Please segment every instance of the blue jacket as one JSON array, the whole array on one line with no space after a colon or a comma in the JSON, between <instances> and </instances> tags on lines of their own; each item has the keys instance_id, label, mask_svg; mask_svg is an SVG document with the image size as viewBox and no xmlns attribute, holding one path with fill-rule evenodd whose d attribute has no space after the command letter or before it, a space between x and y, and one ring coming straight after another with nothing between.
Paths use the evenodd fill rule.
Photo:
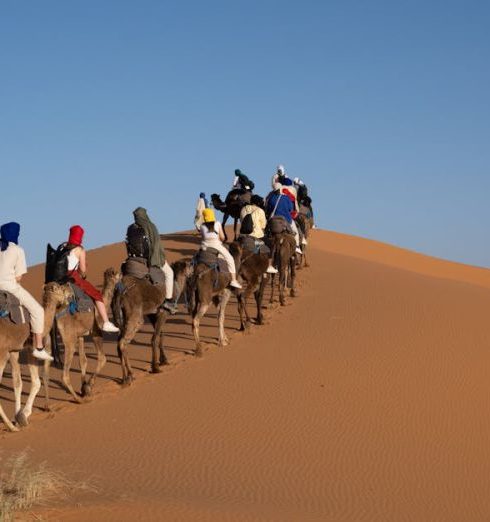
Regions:
<instances>
[{"instance_id":1,"label":"blue jacket","mask_svg":"<svg viewBox=\"0 0 490 522\"><path fill-rule=\"evenodd\" d=\"M277 216L281 216L285 218L290 225L292 222L291 212L294 210L293 204L287 196L283 194L271 193L267 200L267 205L266 212L270 218L276 204L279 197L280 198L274 215Z\"/></svg>"}]
</instances>

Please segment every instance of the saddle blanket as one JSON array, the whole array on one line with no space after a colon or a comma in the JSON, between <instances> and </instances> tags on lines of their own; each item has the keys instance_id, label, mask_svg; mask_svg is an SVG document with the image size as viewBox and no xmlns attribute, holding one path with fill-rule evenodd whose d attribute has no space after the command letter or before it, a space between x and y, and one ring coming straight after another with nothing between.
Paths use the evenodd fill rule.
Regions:
<instances>
[{"instance_id":1,"label":"saddle blanket","mask_svg":"<svg viewBox=\"0 0 490 522\"><path fill-rule=\"evenodd\" d=\"M250 236L244 235L239 237L239 241L243 248L248 251L255 254L265 254L270 255L270 250L263 240L257 239Z\"/></svg>"},{"instance_id":2,"label":"saddle blanket","mask_svg":"<svg viewBox=\"0 0 490 522\"><path fill-rule=\"evenodd\" d=\"M81 289L76 285L70 282L69 284L73 293L73 299L75 311L82 312L91 312L94 308L94 304L92 299Z\"/></svg>"},{"instance_id":3,"label":"saddle blanket","mask_svg":"<svg viewBox=\"0 0 490 522\"><path fill-rule=\"evenodd\" d=\"M10 293L5 291L0 291L0 318L9 318L13 323L18 324L22 324L30 322L30 315L28 311L25 307L21 306L19 301L17 297Z\"/></svg>"}]
</instances>

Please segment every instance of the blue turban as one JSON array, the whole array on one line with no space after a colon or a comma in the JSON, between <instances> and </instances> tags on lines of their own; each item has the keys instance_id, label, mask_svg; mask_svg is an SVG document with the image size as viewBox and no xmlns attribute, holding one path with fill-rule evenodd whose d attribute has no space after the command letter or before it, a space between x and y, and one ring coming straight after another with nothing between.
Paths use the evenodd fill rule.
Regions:
<instances>
[{"instance_id":1,"label":"blue turban","mask_svg":"<svg viewBox=\"0 0 490 522\"><path fill-rule=\"evenodd\" d=\"M204 192L201 192L199 196L199 197L203 199L205 204L205 207L208 208L208 201Z\"/></svg>"},{"instance_id":2,"label":"blue turban","mask_svg":"<svg viewBox=\"0 0 490 522\"><path fill-rule=\"evenodd\" d=\"M18 240L20 231L20 225L15 222L10 222L5 224L0 227L0 247L1 251L7 250L9 241L13 243L18 244Z\"/></svg>"}]
</instances>

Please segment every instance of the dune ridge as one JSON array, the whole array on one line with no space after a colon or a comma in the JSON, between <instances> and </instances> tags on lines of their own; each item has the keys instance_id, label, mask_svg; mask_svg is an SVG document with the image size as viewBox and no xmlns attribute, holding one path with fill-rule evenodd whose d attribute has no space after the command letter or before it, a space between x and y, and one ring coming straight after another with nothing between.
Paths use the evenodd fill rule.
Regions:
<instances>
[{"instance_id":1,"label":"dune ridge","mask_svg":"<svg viewBox=\"0 0 490 522\"><path fill-rule=\"evenodd\" d=\"M490 355L487 313L490 303L483 270L424 257L397 249L391 258L384 253L391 248L351 237L316 230L310 244L311 268L299 273L299 297L289 301L289 307L270 309L266 326L253 328L251 335L234 334L238 323L235 306L230 305L226 329L233 334L231 346L220 351L213 343L215 317L205 320L204 335L209 343L202 361L184 355L191 341L188 319L180 314L170 323L167 338L171 367L161 375L148 375L149 347L131 345L131 356L139 370L134 387L121 390L112 378L119 375L112 343L107 343L109 361L104 381L92 402L79 406L66 403L66 395L56 393L58 411L51 415L36 413L31 426L18 434L2 436L1 446L6 452L31 447L34 459L47 460L54 467L77 476L91 476L100 493L74 496L67 504L39 510L51 520L131 520L138 516L148 520L371 521L484 521L490 517L490 494L487 478L490 471L490 416L488 412ZM124 252L121 243L90 252L91 269L96 273L119 261ZM165 237L171 259L195 249L195 237L182 233ZM148 328L137 337L138 342L148 343ZM6 405L7 389L0 393ZM29 284L36 284L34 269Z\"/></svg>"}]
</instances>

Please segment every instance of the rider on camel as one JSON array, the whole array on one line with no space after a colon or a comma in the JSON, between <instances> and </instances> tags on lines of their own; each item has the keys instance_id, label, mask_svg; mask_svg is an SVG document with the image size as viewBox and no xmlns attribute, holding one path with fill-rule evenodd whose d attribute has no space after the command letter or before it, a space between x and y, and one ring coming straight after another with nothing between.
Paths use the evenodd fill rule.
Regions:
<instances>
[{"instance_id":1,"label":"rider on camel","mask_svg":"<svg viewBox=\"0 0 490 522\"><path fill-rule=\"evenodd\" d=\"M87 267L86 256L86 252L82 245L84 230L80 225L73 225L69 231L69 236L67 244L67 249L69 250L68 259L68 277L93 300L102 320L102 330L105 332L110 332L114 333L119 332L119 328L109 321L107 311L101 293L90 283L86 279Z\"/></svg>"},{"instance_id":2,"label":"rider on camel","mask_svg":"<svg viewBox=\"0 0 490 522\"><path fill-rule=\"evenodd\" d=\"M256 240L263 241L265 234L265 229L267 225L267 221L264 209L264 203L263 198L258 195L253 195L250 203L242 208L240 218L242 223L247 215L251 215L253 226L252 232L246 235L251 237ZM266 273L274 274L278 272L276 268L272 264L272 258L269 258L269 266Z\"/></svg>"},{"instance_id":3,"label":"rider on camel","mask_svg":"<svg viewBox=\"0 0 490 522\"><path fill-rule=\"evenodd\" d=\"M146 209L138 206L133 212L135 224L143 228L145 234L149 241L150 253L149 266L159 268L164 272L165 280L165 300L162 306L166 310L173 314L177 312L177 306L173 301L174 273L166 258L163 247L160 240L160 235L156 225L152 222L148 216Z\"/></svg>"},{"instance_id":4,"label":"rider on camel","mask_svg":"<svg viewBox=\"0 0 490 522\"><path fill-rule=\"evenodd\" d=\"M273 217L283 217L286 222L288 232L294 234L296 245L296 253L301 254L299 232L293 217L296 212L292 201L289 196L282 192L283 186L278 182L273 186L274 190L266 197L266 213L269 219Z\"/></svg>"},{"instance_id":5,"label":"rider on camel","mask_svg":"<svg viewBox=\"0 0 490 522\"><path fill-rule=\"evenodd\" d=\"M25 307L29 312L31 317L30 321L33 338L33 355L36 359L53 361L53 359L43 346L44 316L44 309L20 284L21 278L27 271L26 260L24 250L18 245L18 241L20 230L20 225L15 222L11 222L5 224L0 227L0 290L7 292L17 297L21 305Z\"/></svg>"},{"instance_id":6,"label":"rider on camel","mask_svg":"<svg viewBox=\"0 0 490 522\"><path fill-rule=\"evenodd\" d=\"M201 247L204 250L211 248L216 249L224 259L227 265L228 271L232 278L230 286L237 289L241 289L242 288L236 277L236 268L233 256L223 244L225 238L221 224L215 218L214 212L212 209L206 208L203 212L204 223L202 224L200 229L202 238Z\"/></svg>"},{"instance_id":7,"label":"rider on camel","mask_svg":"<svg viewBox=\"0 0 490 522\"><path fill-rule=\"evenodd\" d=\"M250 192L254 189L254 183L239 169L235 169L234 173L235 175L232 187L232 189L239 189Z\"/></svg>"},{"instance_id":8,"label":"rider on camel","mask_svg":"<svg viewBox=\"0 0 490 522\"><path fill-rule=\"evenodd\" d=\"M203 221L203 216L202 214L204 209L208 207L208 202L206 196L204 192L201 192L198 199L196 206L195 216L194 219L194 224L197 231L200 231L200 226L202 225Z\"/></svg>"}]
</instances>

